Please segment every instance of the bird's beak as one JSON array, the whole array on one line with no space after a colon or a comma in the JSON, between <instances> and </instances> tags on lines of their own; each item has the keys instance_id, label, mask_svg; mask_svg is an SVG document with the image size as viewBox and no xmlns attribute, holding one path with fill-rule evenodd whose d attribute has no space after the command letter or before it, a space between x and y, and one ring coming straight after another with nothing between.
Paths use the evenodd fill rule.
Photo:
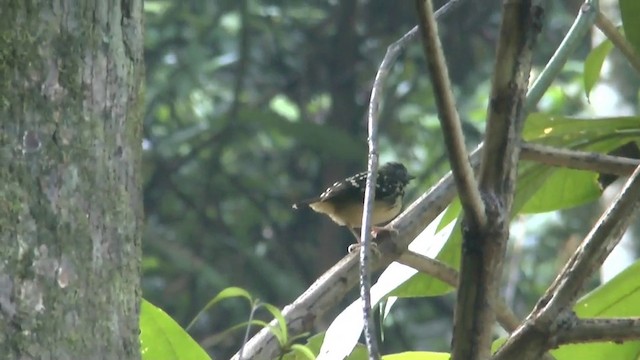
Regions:
<instances>
[{"instance_id":1,"label":"bird's beak","mask_svg":"<svg viewBox=\"0 0 640 360\"><path fill-rule=\"evenodd\" d=\"M416 177L411 175L408 175L408 180L410 181L414 179L416 179Z\"/></svg>"}]
</instances>

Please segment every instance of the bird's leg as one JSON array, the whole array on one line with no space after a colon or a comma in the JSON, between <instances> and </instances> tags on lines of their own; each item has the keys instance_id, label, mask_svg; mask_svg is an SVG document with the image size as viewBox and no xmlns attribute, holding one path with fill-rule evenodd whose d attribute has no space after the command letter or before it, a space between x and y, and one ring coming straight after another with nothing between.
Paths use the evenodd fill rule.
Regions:
<instances>
[{"instance_id":1,"label":"bird's leg","mask_svg":"<svg viewBox=\"0 0 640 360\"><path fill-rule=\"evenodd\" d=\"M349 230L355 238L356 240L356 244L360 243L360 235L355 229L355 228L348 227Z\"/></svg>"}]
</instances>

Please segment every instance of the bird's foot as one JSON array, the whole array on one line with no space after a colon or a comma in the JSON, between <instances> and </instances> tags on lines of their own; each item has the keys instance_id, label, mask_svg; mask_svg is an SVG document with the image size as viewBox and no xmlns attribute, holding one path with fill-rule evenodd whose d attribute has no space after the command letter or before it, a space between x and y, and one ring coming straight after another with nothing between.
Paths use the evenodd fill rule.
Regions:
<instances>
[{"instance_id":1,"label":"bird's foot","mask_svg":"<svg viewBox=\"0 0 640 360\"><path fill-rule=\"evenodd\" d=\"M387 232L388 236L394 235L398 235L398 230L394 228L385 226L383 227L377 227L373 226L371 232L374 239L377 239L379 235L383 235Z\"/></svg>"},{"instance_id":2,"label":"bird's foot","mask_svg":"<svg viewBox=\"0 0 640 360\"><path fill-rule=\"evenodd\" d=\"M381 253L379 249L378 248L377 243L371 241L370 245L370 249L375 256L379 258L381 257ZM348 250L349 253L359 252L361 245L362 247L362 243L358 242L353 244L349 245Z\"/></svg>"}]
</instances>

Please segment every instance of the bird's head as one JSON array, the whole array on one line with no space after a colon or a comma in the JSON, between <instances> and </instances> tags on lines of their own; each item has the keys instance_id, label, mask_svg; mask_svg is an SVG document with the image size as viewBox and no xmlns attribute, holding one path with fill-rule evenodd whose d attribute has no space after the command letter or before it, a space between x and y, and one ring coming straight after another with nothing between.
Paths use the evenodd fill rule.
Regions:
<instances>
[{"instance_id":1,"label":"bird's head","mask_svg":"<svg viewBox=\"0 0 640 360\"><path fill-rule=\"evenodd\" d=\"M389 162L380 167L379 172L381 176L386 178L393 179L398 182L402 183L404 185L408 184L410 180L414 179L415 177L409 174L408 171L404 165L398 162Z\"/></svg>"}]
</instances>

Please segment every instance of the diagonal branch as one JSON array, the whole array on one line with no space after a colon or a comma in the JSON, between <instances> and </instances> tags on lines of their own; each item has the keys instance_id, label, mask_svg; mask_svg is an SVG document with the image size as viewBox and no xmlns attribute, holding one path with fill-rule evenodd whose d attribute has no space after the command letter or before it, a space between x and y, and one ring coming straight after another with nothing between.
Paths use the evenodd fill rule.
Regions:
<instances>
[{"instance_id":1,"label":"diagonal branch","mask_svg":"<svg viewBox=\"0 0 640 360\"><path fill-rule=\"evenodd\" d=\"M485 226L487 221L484 207L476 181L474 172L470 164L462 130L460 118L456 110L447 68L438 34L436 22L433 12L431 0L416 0L419 22L419 29L431 79L444 139L452 171L460 199L466 218L472 223L474 228L481 228Z\"/></svg>"},{"instance_id":2,"label":"diagonal branch","mask_svg":"<svg viewBox=\"0 0 640 360\"><path fill-rule=\"evenodd\" d=\"M396 261L400 263L413 268L423 273L431 276L454 287L458 286L458 272L454 269L438 260L408 250L401 255ZM504 301L499 301L496 311L498 321L506 331L511 332L517 328L520 322L515 314L509 308Z\"/></svg>"},{"instance_id":3,"label":"diagonal branch","mask_svg":"<svg viewBox=\"0 0 640 360\"><path fill-rule=\"evenodd\" d=\"M632 67L640 74L640 56L626 38L620 33L616 27L601 11L596 15L595 24L605 35L621 52L629 62Z\"/></svg>"},{"instance_id":4,"label":"diagonal branch","mask_svg":"<svg viewBox=\"0 0 640 360\"><path fill-rule=\"evenodd\" d=\"M535 359L549 345L545 340L561 327L561 321L570 311L585 283L601 265L616 245L640 206L640 167L638 167L629 179L610 207L605 212L577 250L523 324L496 354L495 359L512 359L515 355L522 359Z\"/></svg>"}]
</instances>

